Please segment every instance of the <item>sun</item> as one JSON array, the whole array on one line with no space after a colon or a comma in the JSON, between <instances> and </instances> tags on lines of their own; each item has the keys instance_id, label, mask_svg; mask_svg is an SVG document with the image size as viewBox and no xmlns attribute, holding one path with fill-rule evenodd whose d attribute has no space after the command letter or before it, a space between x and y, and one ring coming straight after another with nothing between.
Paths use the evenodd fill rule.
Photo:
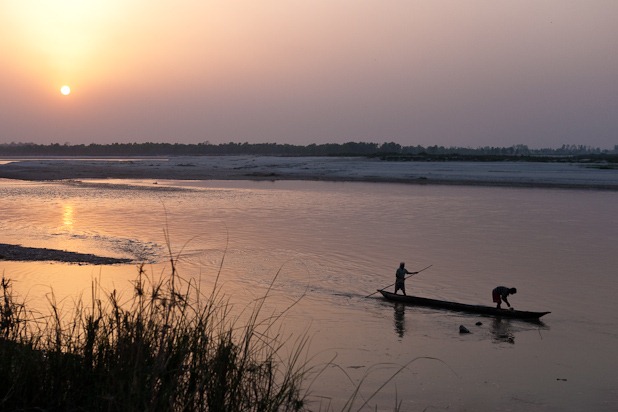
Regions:
<instances>
[{"instance_id":1,"label":"sun","mask_svg":"<svg viewBox=\"0 0 618 412\"><path fill-rule=\"evenodd\" d=\"M63 85L60 89L60 91L62 95L67 96L71 93L71 88L67 85Z\"/></svg>"}]
</instances>

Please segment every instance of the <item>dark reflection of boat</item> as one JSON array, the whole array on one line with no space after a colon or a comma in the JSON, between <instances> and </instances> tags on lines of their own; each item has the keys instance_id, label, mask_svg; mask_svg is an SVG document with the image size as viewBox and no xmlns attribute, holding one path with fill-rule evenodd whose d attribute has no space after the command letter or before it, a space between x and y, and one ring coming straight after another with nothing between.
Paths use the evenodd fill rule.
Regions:
<instances>
[{"instance_id":1,"label":"dark reflection of boat","mask_svg":"<svg viewBox=\"0 0 618 412\"><path fill-rule=\"evenodd\" d=\"M378 290L386 299L407 304L462 312L475 313L486 315L495 316L503 318L509 318L536 321L543 316L551 312L537 312L501 309L493 307L480 305L473 305L447 301L426 298L409 295L400 295L383 290Z\"/></svg>"},{"instance_id":2,"label":"dark reflection of boat","mask_svg":"<svg viewBox=\"0 0 618 412\"><path fill-rule=\"evenodd\" d=\"M493 343L504 343L515 344L515 336L517 332L532 330L529 328L525 327L523 323L517 323L512 319L495 317L490 324L490 330L492 337ZM549 328L546 324L539 320L527 321L526 324L533 324L535 329L539 331L544 330L548 330Z\"/></svg>"},{"instance_id":3,"label":"dark reflection of boat","mask_svg":"<svg viewBox=\"0 0 618 412\"><path fill-rule=\"evenodd\" d=\"M394 305L394 320L395 330L398 336L401 338L404 336L405 330L405 304L397 302Z\"/></svg>"},{"instance_id":4,"label":"dark reflection of boat","mask_svg":"<svg viewBox=\"0 0 618 412\"><path fill-rule=\"evenodd\" d=\"M515 343L515 335L512 329L510 320L506 319L498 318L493 318L491 326L491 334L492 332L494 342L503 342L513 344Z\"/></svg>"}]
</instances>

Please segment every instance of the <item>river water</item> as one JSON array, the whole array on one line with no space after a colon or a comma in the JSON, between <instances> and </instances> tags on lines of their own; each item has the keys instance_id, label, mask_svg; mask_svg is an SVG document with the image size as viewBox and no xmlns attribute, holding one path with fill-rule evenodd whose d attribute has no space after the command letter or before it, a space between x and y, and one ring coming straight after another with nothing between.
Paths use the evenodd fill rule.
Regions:
<instances>
[{"instance_id":1,"label":"river water","mask_svg":"<svg viewBox=\"0 0 618 412\"><path fill-rule=\"evenodd\" d=\"M181 276L198 278L204 287L211 286L220 265L222 290L240 308L261 296L274 279L269 307L284 314L282 333L293 341L304 333L310 338L308 362L324 369L310 387L313 410L338 410L360 384L355 410L384 384L363 410L392 410L398 403L403 411L443 410L456 411L613 411L618 409L617 359L618 335L617 273L618 192L610 191L324 182L174 181L123 180L43 183L2 180L0 184L0 242L131 258L146 263L147 271L155 275L166 271L168 245L178 258ZM44 306L52 291L55 300L68 305L80 296L88 296L94 278L108 289L130 290L138 265L93 266L43 262L0 262L2 273L14 281L15 289L32 304ZM410 271L432 266L407 281L408 294L491 306L491 289L499 284L519 289L510 300L516 309L552 312L539 324L397 305L385 301L374 291L394 283L394 272L402 260ZM459 334L459 325L464 325L473 333Z\"/></svg>"}]
</instances>

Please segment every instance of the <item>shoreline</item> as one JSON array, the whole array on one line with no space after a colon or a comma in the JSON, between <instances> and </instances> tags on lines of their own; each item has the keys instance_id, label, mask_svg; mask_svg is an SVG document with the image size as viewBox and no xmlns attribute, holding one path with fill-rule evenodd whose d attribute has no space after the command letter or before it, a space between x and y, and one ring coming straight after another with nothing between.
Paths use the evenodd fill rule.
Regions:
<instances>
[{"instance_id":1,"label":"shoreline","mask_svg":"<svg viewBox=\"0 0 618 412\"><path fill-rule=\"evenodd\" d=\"M603 170L583 164L528 163L524 162L395 162L376 159L336 157L276 157L254 156L182 156L178 157L90 159L57 158L9 160L0 165L0 178L30 181L44 181L94 179L155 179L178 180L238 180L261 181L294 180L344 182L391 183L407 184L537 188L618 190L618 169Z\"/></svg>"},{"instance_id":2,"label":"shoreline","mask_svg":"<svg viewBox=\"0 0 618 412\"><path fill-rule=\"evenodd\" d=\"M131 259L114 258L74 252L70 252L56 249L28 247L24 247L19 245L0 243L0 261L12 261L23 262L44 261L81 264L102 265L124 264L133 263Z\"/></svg>"}]
</instances>

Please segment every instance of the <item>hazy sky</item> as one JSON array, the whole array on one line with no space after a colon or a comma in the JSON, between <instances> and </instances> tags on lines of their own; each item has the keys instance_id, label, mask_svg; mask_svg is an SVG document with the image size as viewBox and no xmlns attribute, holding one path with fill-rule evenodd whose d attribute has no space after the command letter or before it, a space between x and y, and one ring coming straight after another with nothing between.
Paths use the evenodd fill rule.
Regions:
<instances>
[{"instance_id":1,"label":"hazy sky","mask_svg":"<svg viewBox=\"0 0 618 412\"><path fill-rule=\"evenodd\" d=\"M0 0L0 142L72 143L153 142L191 143L270 142L295 144L365 142L475 147L526 144L534 148L581 144L610 149L618 144L618 0L141 0ZM62 85L71 86L70 96L59 93Z\"/></svg>"}]
</instances>

